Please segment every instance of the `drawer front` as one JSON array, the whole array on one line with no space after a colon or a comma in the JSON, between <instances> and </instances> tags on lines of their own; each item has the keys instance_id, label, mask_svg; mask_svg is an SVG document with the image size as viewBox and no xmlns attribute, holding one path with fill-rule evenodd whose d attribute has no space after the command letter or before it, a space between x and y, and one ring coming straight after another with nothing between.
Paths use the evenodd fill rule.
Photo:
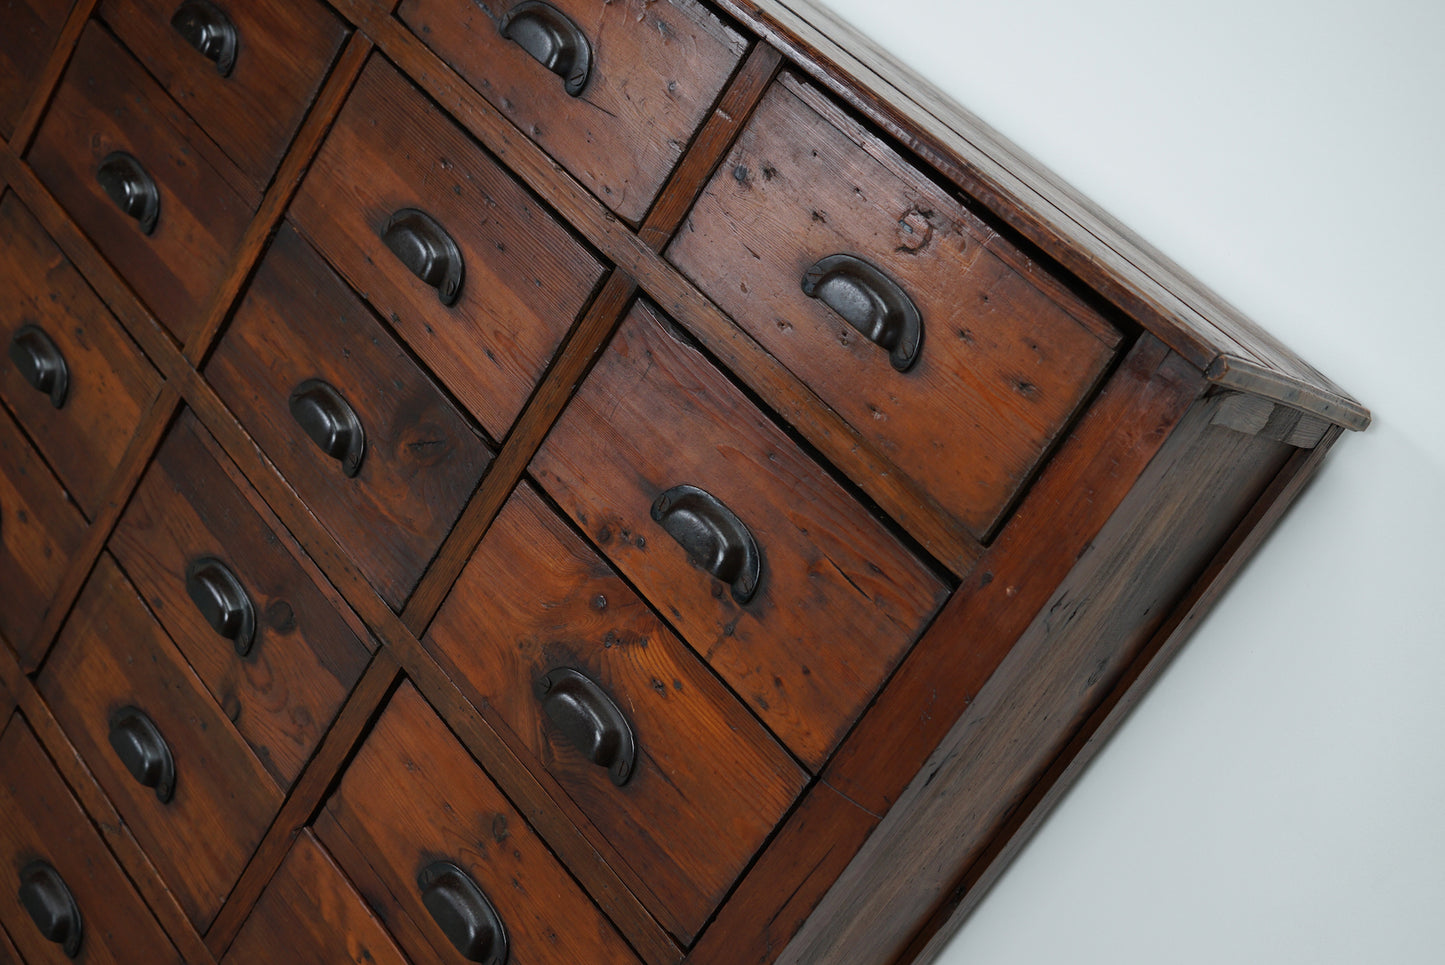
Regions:
<instances>
[{"instance_id":1,"label":"drawer front","mask_svg":"<svg viewBox=\"0 0 1445 965\"><path fill-rule=\"evenodd\" d=\"M602 276L603 266L541 205L380 57L372 58L293 204L292 217L301 230L442 380L494 440L504 437L567 331L583 309ZM456 256L438 260L439 272L432 285L424 281L394 254L384 234L399 248L437 238L434 228L398 212L421 211L455 247Z\"/></svg>"},{"instance_id":2,"label":"drawer front","mask_svg":"<svg viewBox=\"0 0 1445 965\"><path fill-rule=\"evenodd\" d=\"M215 165L224 160L213 149L207 154L195 146L205 136L121 46L94 22L87 27L28 157L37 174L179 341L187 340L198 327L239 243L254 206L231 187L240 176L233 171L229 177ZM118 195L132 199L125 211L102 186L102 177Z\"/></svg>"},{"instance_id":3,"label":"drawer front","mask_svg":"<svg viewBox=\"0 0 1445 965\"><path fill-rule=\"evenodd\" d=\"M272 965L277 962L318 963L350 962L359 965L408 965L405 958L365 902L309 831L303 831L255 906L222 960L222 965Z\"/></svg>"},{"instance_id":4,"label":"drawer front","mask_svg":"<svg viewBox=\"0 0 1445 965\"><path fill-rule=\"evenodd\" d=\"M659 913L687 943L695 935L806 783L806 774L608 566L525 484L510 499L463 573L423 641L477 707L498 717L528 757L547 770L651 888ZM593 742L610 750L592 753Z\"/></svg>"},{"instance_id":5,"label":"drawer front","mask_svg":"<svg viewBox=\"0 0 1445 965\"><path fill-rule=\"evenodd\" d=\"M491 454L470 425L318 255L290 227L282 227L204 374L243 424L388 603L399 610L490 462ZM336 422L335 444L324 452L302 420Z\"/></svg>"},{"instance_id":6,"label":"drawer front","mask_svg":"<svg viewBox=\"0 0 1445 965\"><path fill-rule=\"evenodd\" d=\"M0 139L8 139L34 92L34 87L49 58L73 4L73 0L5 0L0 6Z\"/></svg>"},{"instance_id":7,"label":"drawer front","mask_svg":"<svg viewBox=\"0 0 1445 965\"><path fill-rule=\"evenodd\" d=\"M420 38L618 215L635 223L640 222L746 51L747 41L696 0L633 0L604 4L589 0L551 0L547 4L514 0L403 0L397 14ZM534 53L545 55L551 43L563 52L549 69Z\"/></svg>"},{"instance_id":8,"label":"drawer front","mask_svg":"<svg viewBox=\"0 0 1445 965\"><path fill-rule=\"evenodd\" d=\"M287 787L295 780L366 664L369 653L361 638L291 551L289 538L277 533L277 523L262 514L258 497L224 469L217 448L191 414L186 413L171 431L118 524L110 544L113 553L212 696L280 786Z\"/></svg>"},{"instance_id":9,"label":"drawer front","mask_svg":"<svg viewBox=\"0 0 1445 965\"><path fill-rule=\"evenodd\" d=\"M24 721L16 715L0 738L0 851L0 869L4 875L0 918L29 963L62 965L73 960L86 963L181 962L180 957L126 878ZM55 922L64 923L47 937L24 902L28 899L41 914L56 912ZM64 885L45 901L39 899L57 880ZM68 943L76 943L76 955L68 955Z\"/></svg>"},{"instance_id":10,"label":"drawer front","mask_svg":"<svg viewBox=\"0 0 1445 965\"><path fill-rule=\"evenodd\" d=\"M79 549L86 527L84 518L7 413L0 411L0 588L0 632L28 667L37 663L43 654L32 648L34 636L47 615L53 594L59 587L72 557Z\"/></svg>"},{"instance_id":11,"label":"drawer front","mask_svg":"<svg viewBox=\"0 0 1445 965\"><path fill-rule=\"evenodd\" d=\"M15 195L9 192L0 204L0 235L7 243L0 265L0 304L7 305L7 357L0 365L0 395L88 516L93 516L103 501L112 470L118 464L161 380L132 341Z\"/></svg>"},{"instance_id":12,"label":"drawer front","mask_svg":"<svg viewBox=\"0 0 1445 965\"><path fill-rule=\"evenodd\" d=\"M181 106L231 158L258 190L265 188L319 88L346 35L345 25L322 4L307 0L103 0L99 13Z\"/></svg>"},{"instance_id":13,"label":"drawer front","mask_svg":"<svg viewBox=\"0 0 1445 965\"><path fill-rule=\"evenodd\" d=\"M151 615L110 556L102 556L39 679L38 687L63 728L125 820L197 930L204 932L273 818L283 795Z\"/></svg>"},{"instance_id":14,"label":"drawer front","mask_svg":"<svg viewBox=\"0 0 1445 965\"><path fill-rule=\"evenodd\" d=\"M920 483L944 511L976 537L984 539L1107 367L1120 338L1110 325L949 196L813 90L786 76L771 89L666 254L743 328L909 477Z\"/></svg>"},{"instance_id":15,"label":"drawer front","mask_svg":"<svg viewBox=\"0 0 1445 965\"><path fill-rule=\"evenodd\" d=\"M946 596L945 586L695 350L671 334L648 306L636 307L534 460L533 474L583 530L810 769L818 768ZM692 558L718 560L711 570L691 563Z\"/></svg>"},{"instance_id":16,"label":"drawer front","mask_svg":"<svg viewBox=\"0 0 1445 965\"><path fill-rule=\"evenodd\" d=\"M333 853L363 856L369 867L350 874L375 876L386 890L384 916L396 914L409 918L415 927L396 932L414 961L468 962L427 906L476 908L486 901L507 937L511 963L637 963L624 942L409 683L397 691L326 806L333 828L345 838L344 847L332 847L323 833L322 840ZM426 876L441 861L457 866L481 896L481 901L459 877ZM476 936L495 935L495 925Z\"/></svg>"}]
</instances>

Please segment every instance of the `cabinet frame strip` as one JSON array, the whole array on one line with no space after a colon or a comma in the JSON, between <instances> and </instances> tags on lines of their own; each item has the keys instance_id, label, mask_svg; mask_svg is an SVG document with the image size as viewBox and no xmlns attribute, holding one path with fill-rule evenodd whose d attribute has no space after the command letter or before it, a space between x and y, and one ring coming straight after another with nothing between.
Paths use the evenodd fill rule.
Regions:
<instances>
[{"instance_id":1,"label":"cabinet frame strip","mask_svg":"<svg viewBox=\"0 0 1445 965\"><path fill-rule=\"evenodd\" d=\"M32 92L30 100L21 114L8 144L18 157L28 149L51 99L59 85L80 35L101 0L77 0L61 30L54 48Z\"/></svg>"}]
</instances>

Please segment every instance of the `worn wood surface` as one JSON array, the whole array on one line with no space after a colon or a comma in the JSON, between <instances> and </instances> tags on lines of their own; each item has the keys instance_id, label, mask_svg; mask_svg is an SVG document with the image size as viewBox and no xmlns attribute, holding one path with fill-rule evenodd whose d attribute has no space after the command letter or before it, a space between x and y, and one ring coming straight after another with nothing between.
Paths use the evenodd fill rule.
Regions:
<instances>
[{"instance_id":1,"label":"worn wood surface","mask_svg":"<svg viewBox=\"0 0 1445 965\"><path fill-rule=\"evenodd\" d=\"M1152 633L1288 459L1290 447L1267 438L1237 433L1210 423L1220 401L1216 396L1194 406L938 747L777 962L783 965L839 960L890 965L908 945L918 926L1005 826L1020 802L1127 670Z\"/></svg>"},{"instance_id":2,"label":"worn wood surface","mask_svg":"<svg viewBox=\"0 0 1445 965\"><path fill-rule=\"evenodd\" d=\"M44 69L54 50L74 0L6 0L0 7L0 140L8 139L16 129L16 125L30 100L37 92Z\"/></svg>"},{"instance_id":3,"label":"worn wood surface","mask_svg":"<svg viewBox=\"0 0 1445 965\"><path fill-rule=\"evenodd\" d=\"M595 963L636 962L632 952L551 855L541 841L451 735L444 724L408 683L396 691L365 744L347 769L327 806L340 830L358 847L375 873L385 882L391 901L400 906L421 928L431 948L407 947L412 958L463 962L422 904L415 876L433 860L450 860L464 869L476 882L501 916L510 939L513 961L559 961Z\"/></svg>"},{"instance_id":4,"label":"worn wood surface","mask_svg":"<svg viewBox=\"0 0 1445 965\"><path fill-rule=\"evenodd\" d=\"M66 611L69 605L60 592L70 563L81 554L87 524L58 481L6 412L0 412L0 586L7 588L0 596L0 635L10 642L23 664L31 666L40 659L45 644L36 639L54 610Z\"/></svg>"},{"instance_id":5,"label":"worn wood surface","mask_svg":"<svg viewBox=\"0 0 1445 965\"><path fill-rule=\"evenodd\" d=\"M225 713L281 787L290 787L370 658L366 646L301 567L284 539L248 502L205 447L193 417L187 414L173 427L116 528L109 547L138 590ZM207 557L221 560L239 580L255 613L255 638L246 657L237 656L231 641L217 635L188 595L186 573L192 562Z\"/></svg>"},{"instance_id":6,"label":"worn wood surface","mask_svg":"<svg viewBox=\"0 0 1445 965\"><path fill-rule=\"evenodd\" d=\"M532 462L534 476L582 529L809 768L819 767L946 595L944 585L695 351L667 332L650 308L637 307ZM680 483L698 486L715 496L753 532L762 556L762 576L751 602L740 606L723 583L690 563L687 554L649 514L655 498Z\"/></svg>"},{"instance_id":7,"label":"worn wood surface","mask_svg":"<svg viewBox=\"0 0 1445 965\"><path fill-rule=\"evenodd\" d=\"M688 944L806 783L806 774L608 566L551 511L527 485L513 496L480 546L422 642L479 708L515 741L518 751L552 776L651 886L684 944ZM621 708L637 740L638 761L624 787L615 786L605 770L589 762L549 720L533 689L540 677L562 666L583 671Z\"/></svg>"},{"instance_id":8,"label":"worn wood surface","mask_svg":"<svg viewBox=\"0 0 1445 965\"><path fill-rule=\"evenodd\" d=\"M977 536L984 539L1110 362L1119 335L1104 320L875 137L865 132L815 90L786 73L768 94L667 251L667 256L753 337ZM886 353L820 300L804 295L800 282L816 261L832 254L854 255L877 267L912 299L922 317L923 337L917 361L905 374L893 370Z\"/></svg>"},{"instance_id":9,"label":"worn wood surface","mask_svg":"<svg viewBox=\"0 0 1445 965\"><path fill-rule=\"evenodd\" d=\"M19 956L18 952L13 945L3 927L0 927L0 962L4 965L24 965Z\"/></svg>"},{"instance_id":10,"label":"worn wood surface","mask_svg":"<svg viewBox=\"0 0 1445 965\"><path fill-rule=\"evenodd\" d=\"M277 236L229 328L206 367L205 376L320 519L352 553L382 597L398 611L492 458L473 428L304 240L287 228ZM338 461L325 455L292 417L288 399L295 388L311 378L321 378L338 391L362 422L367 444L357 476L347 479Z\"/></svg>"},{"instance_id":11,"label":"worn wood surface","mask_svg":"<svg viewBox=\"0 0 1445 965\"><path fill-rule=\"evenodd\" d=\"M601 5L587 0L557 0L552 4L577 26L590 45L592 70L577 97L567 94L562 80L499 32L497 24L515 5L511 0L403 0L396 15L519 128L576 175L587 188L618 215L634 223L642 219L748 47L746 38L726 25L704 5L693 0L629 0Z\"/></svg>"},{"instance_id":12,"label":"worn wood surface","mask_svg":"<svg viewBox=\"0 0 1445 965\"><path fill-rule=\"evenodd\" d=\"M46 940L20 903L16 889L20 870L33 860L45 860L57 871L80 909L82 934L80 962L123 965L139 954L148 961L181 963L182 959L108 851L75 797L71 794L22 717L15 716L0 739L0 857L7 883L0 901L0 920L33 965L69 963L61 947Z\"/></svg>"},{"instance_id":13,"label":"worn wood surface","mask_svg":"<svg viewBox=\"0 0 1445 965\"><path fill-rule=\"evenodd\" d=\"M223 77L212 63L191 46L169 23L177 7L175 0L103 0L97 12L178 103L231 158L256 190L264 190L346 37L345 25L317 0L255 0L225 4L225 11L238 33L238 51L232 73Z\"/></svg>"},{"instance_id":14,"label":"worn wood surface","mask_svg":"<svg viewBox=\"0 0 1445 965\"><path fill-rule=\"evenodd\" d=\"M277 961L343 963L366 965L406 965L406 959L358 893L310 833L302 833L248 921L223 960L223 965L271 965Z\"/></svg>"},{"instance_id":15,"label":"worn wood surface","mask_svg":"<svg viewBox=\"0 0 1445 965\"><path fill-rule=\"evenodd\" d=\"M258 200L233 191L222 171L231 165L217 150L208 155L197 146L205 136L129 55L102 28L92 25L82 37L75 58L27 157L34 170L178 340L183 342L192 332L220 281ZM162 199L154 232L148 236L101 189L94 175L102 160L117 149L134 155L156 183Z\"/></svg>"},{"instance_id":16,"label":"worn wood surface","mask_svg":"<svg viewBox=\"0 0 1445 965\"><path fill-rule=\"evenodd\" d=\"M32 387L8 357L0 366L0 395L81 507L91 517L98 511L112 469L116 466L160 384L158 375L77 271L12 192L6 194L0 205L0 238L5 239L4 257L0 261L0 298L7 307L7 327L0 335L7 344L22 325L35 325L45 332L63 357L68 373L68 389L61 408L55 408L49 395Z\"/></svg>"},{"instance_id":17,"label":"worn wood surface","mask_svg":"<svg viewBox=\"0 0 1445 965\"><path fill-rule=\"evenodd\" d=\"M148 612L114 562L103 556L37 683L38 690L180 902L192 924L203 931L230 889L281 803L281 792ZM125 706L136 706L150 717L171 748L177 772L174 799L163 805L152 790L137 783L109 746L109 715Z\"/></svg>"},{"instance_id":18,"label":"worn wood surface","mask_svg":"<svg viewBox=\"0 0 1445 965\"><path fill-rule=\"evenodd\" d=\"M373 57L294 202L290 216L299 228L391 325L495 440L504 437L562 340L602 279L603 265L547 211L382 59ZM466 272L457 304L449 307L390 252L380 236L392 214L404 208L420 208L439 223L461 250Z\"/></svg>"}]
</instances>

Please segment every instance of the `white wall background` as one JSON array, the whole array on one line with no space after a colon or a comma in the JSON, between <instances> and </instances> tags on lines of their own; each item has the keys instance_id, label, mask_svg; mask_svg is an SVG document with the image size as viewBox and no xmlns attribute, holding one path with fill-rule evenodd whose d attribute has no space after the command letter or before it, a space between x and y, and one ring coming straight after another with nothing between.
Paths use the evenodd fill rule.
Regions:
<instances>
[{"instance_id":1,"label":"white wall background","mask_svg":"<svg viewBox=\"0 0 1445 965\"><path fill-rule=\"evenodd\" d=\"M1445 347L1445 7L1439 0L1154 0L1006 0L826 0L828 4L1218 291L1374 410L1375 425L1337 445L1320 477L1178 659L951 943L942 962L999 965L1445 963L1445 634L1438 605L1445 596L1445 414L1440 403Z\"/></svg>"}]
</instances>

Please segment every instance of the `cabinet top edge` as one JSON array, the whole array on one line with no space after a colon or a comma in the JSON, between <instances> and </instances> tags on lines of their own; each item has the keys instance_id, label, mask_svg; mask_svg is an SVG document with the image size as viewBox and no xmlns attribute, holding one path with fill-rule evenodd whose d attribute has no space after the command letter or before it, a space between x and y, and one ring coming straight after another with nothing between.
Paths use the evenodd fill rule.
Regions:
<instances>
[{"instance_id":1,"label":"cabinet top edge","mask_svg":"<svg viewBox=\"0 0 1445 965\"><path fill-rule=\"evenodd\" d=\"M1352 430L1364 430L1372 420L1368 409L1211 289L877 43L814 0L714 0L722 8L793 59L798 67L900 141L1067 269L1079 276L1219 385L1267 398Z\"/></svg>"}]
</instances>

